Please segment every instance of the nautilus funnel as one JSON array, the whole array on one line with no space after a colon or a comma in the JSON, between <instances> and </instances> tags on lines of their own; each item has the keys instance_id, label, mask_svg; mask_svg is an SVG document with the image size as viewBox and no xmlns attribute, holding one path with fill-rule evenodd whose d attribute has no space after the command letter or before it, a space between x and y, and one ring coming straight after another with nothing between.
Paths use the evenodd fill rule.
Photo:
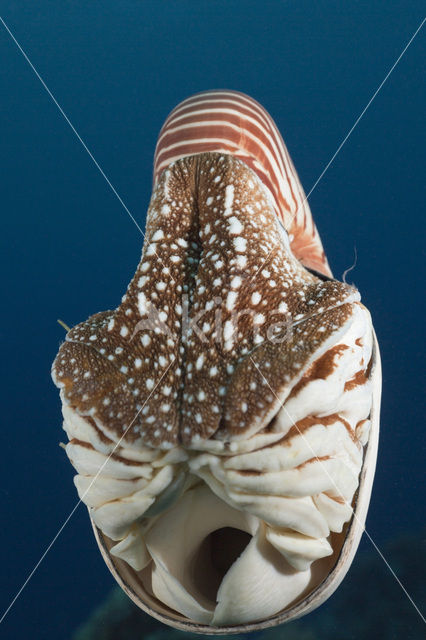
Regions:
<instances>
[{"instance_id":1,"label":"nautilus funnel","mask_svg":"<svg viewBox=\"0 0 426 640\"><path fill-rule=\"evenodd\" d=\"M97 313L68 332L52 366L53 381L60 388L67 454L77 473L74 479L79 496L86 503L99 547L116 580L139 607L171 626L200 633L217 634L256 630L297 618L322 604L337 587L351 564L363 530L371 492L378 444L381 379L379 352L369 312L361 303L358 289L333 279L298 178L278 130L265 110L252 99L238 92L219 91L197 94L174 109L161 130L155 154L153 195L149 206L141 261L117 309Z\"/></svg>"}]
</instances>

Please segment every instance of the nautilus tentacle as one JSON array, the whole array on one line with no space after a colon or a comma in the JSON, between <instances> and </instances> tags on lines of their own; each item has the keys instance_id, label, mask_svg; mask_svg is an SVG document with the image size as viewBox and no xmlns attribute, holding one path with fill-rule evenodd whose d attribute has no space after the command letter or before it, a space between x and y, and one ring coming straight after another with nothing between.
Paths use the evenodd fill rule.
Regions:
<instances>
[{"instance_id":1,"label":"nautilus tentacle","mask_svg":"<svg viewBox=\"0 0 426 640\"><path fill-rule=\"evenodd\" d=\"M380 366L370 315L354 287L310 272L302 265L320 257L318 240L311 253L297 254L309 224L291 239L279 219L285 192L278 182L272 187L269 161L241 142L237 149L205 149L216 120L230 115L229 100L243 100L241 122L247 118L245 98L229 92L213 100L205 140L188 142L188 128L175 127L177 114L200 118L200 98L182 104L167 120L157 148L154 191L150 202L141 261L117 309L98 313L68 332L53 365L52 376L61 391L67 454L78 474L74 480L81 499L87 504L100 548L119 583L141 607L173 626L208 633L256 629L299 616L321 603L337 586L349 566L361 534L372 483L377 446ZM273 155L278 148L275 128L263 141ZM293 194L298 183L294 172L285 184ZM240 126L242 140L250 138L244 124ZM327 262L314 265L326 273Z\"/></svg>"},{"instance_id":2,"label":"nautilus tentacle","mask_svg":"<svg viewBox=\"0 0 426 640\"><path fill-rule=\"evenodd\" d=\"M171 112L160 131L154 158L154 183L158 180L161 173L170 163L188 155L205 152L222 152L239 158L256 173L270 196L276 213L283 223L289 235L293 253L304 265L331 277L331 272L303 189L285 144L275 123L266 110L254 99L240 92L227 90L217 90L198 93L183 101Z\"/></svg>"}]
</instances>

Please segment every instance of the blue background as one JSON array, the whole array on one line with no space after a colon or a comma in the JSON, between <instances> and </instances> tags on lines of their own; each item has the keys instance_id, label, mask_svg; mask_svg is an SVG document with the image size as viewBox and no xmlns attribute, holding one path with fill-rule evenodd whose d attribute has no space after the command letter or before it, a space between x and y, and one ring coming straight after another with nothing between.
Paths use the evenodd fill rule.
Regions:
<instances>
[{"instance_id":1,"label":"blue background","mask_svg":"<svg viewBox=\"0 0 426 640\"><path fill-rule=\"evenodd\" d=\"M157 134L170 109L193 92L211 88L231 88L249 93L268 109L282 133L307 193L424 17L421 2L335 2L223 0L137 1L2 1L1 15L142 228L151 191L152 161ZM2 25L0 25L1 229L1 437L0 493L1 615L76 504L72 469L58 444L63 438L58 394L50 379L50 366L64 333L56 318L73 325L95 312L117 306L139 260L142 241L140 234ZM420 263L424 244L424 78L425 28L418 35L309 199L335 277L352 264L356 245L359 262L348 278L358 286L373 318L380 343L384 369L382 427L377 474L366 529L378 545L402 532L416 532L424 521L424 413L422 408L424 360L422 346L424 279ZM84 506L79 506L0 627L0 638L68 638L111 588L112 580L95 545Z\"/></svg>"}]
</instances>

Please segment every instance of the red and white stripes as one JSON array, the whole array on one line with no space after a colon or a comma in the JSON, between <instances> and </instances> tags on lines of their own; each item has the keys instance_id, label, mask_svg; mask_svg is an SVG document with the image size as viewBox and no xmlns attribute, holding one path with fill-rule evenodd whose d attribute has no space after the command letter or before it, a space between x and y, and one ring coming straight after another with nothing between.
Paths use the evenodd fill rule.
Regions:
<instances>
[{"instance_id":1,"label":"red and white stripes","mask_svg":"<svg viewBox=\"0 0 426 640\"><path fill-rule=\"evenodd\" d=\"M288 232L293 253L305 265L327 275L331 274L307 200L284 142L274 122L265 109L255 100L240 92L224 90L216 90L195 94L175 107L166 120L160 132L154 157L154 184L165 168L172 162L186 156L204 152L221 152L236 156L254 170L265 187L269 190L277 213Z\"/></svg>"}]
</instances>

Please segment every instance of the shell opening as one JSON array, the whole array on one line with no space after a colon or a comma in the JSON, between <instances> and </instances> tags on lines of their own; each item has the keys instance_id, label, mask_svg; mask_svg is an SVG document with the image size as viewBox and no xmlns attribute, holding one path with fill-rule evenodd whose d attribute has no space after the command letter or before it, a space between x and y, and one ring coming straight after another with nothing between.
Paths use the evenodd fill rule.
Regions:
<instances>
[{"instance_id":1,"label":"shell opening","mask_svg":"<svg viewBox=\"0 0 426 640\"><path fill-rule=\"evenodd\" d=\"M223 527L210 533L202 542L193 560L192 567L194 584L203 595L215 604L217 601L217 593L224 577L230 568L243 552L253 537L249 533L233 527Z\"/></svg>"}]
</instances>

